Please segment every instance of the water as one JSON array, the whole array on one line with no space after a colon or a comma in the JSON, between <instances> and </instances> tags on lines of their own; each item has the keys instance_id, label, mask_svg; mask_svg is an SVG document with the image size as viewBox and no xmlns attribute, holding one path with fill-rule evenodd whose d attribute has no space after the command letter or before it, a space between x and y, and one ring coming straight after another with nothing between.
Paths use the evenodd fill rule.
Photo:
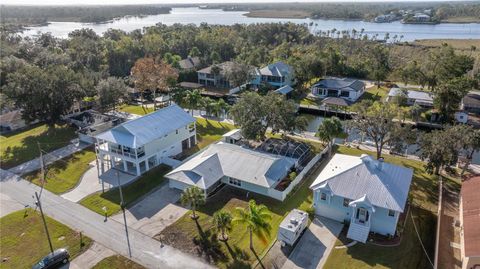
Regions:
<instances>
[{"instance_id":1,"label":"water","mask_svg":"<svg viewBox=\"0 0 480 269\"><path fill-rule=\"evenodd\" d=\"M153 15L142 17L125 17L106 23L99 24L72 22L52 22L48 25L35 27L30 27L21 35L26 36L33 36L40 32L48 32L57 37L66 38L69 32L83 28L91 28L98 34L103 34L108 28L120 29L128 32L161 23L168 25L177 23L198 25L202 23L225 25L232 25L238 23L244 24L278 22L291 22L299 24L307 24L312 33L330 30L334 28L338 31L355 29L359 32L363 28L366 35L373 36L378 34L378 39L383 39L384 35L388 32L391 38L395 35L399 37L403 35L402 41L411 41L421 39L476 39L480 38L480 23L475 23L463 24L445 23L434 25L426 25L402 24L398 21L390 23L375 23L359 21L337 20L287 19L263 18L252 18L244 16L245 12L226 12L219 9L201 9L194 7L188 8L173 8L170 14Z\"/></svg>"}]
</instances>

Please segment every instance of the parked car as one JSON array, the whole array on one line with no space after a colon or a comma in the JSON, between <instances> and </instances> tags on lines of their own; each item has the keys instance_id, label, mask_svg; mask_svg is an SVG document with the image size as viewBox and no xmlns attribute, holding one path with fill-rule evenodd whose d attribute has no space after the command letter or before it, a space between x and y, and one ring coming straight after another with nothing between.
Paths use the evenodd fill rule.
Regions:
<instances>
[{"instance_id":1,"label":"parked car","mask_svg":"<svg viewBox=\"0 0 480 269\"><path fill-rule=\"evenodd\" d=\"M64 264L68 263L70 256L67 250L62 248L63 249L58 249L44 257L44 258L32 267L32 269L44 269L57 268Z\"/></svg>"}]
</instances>

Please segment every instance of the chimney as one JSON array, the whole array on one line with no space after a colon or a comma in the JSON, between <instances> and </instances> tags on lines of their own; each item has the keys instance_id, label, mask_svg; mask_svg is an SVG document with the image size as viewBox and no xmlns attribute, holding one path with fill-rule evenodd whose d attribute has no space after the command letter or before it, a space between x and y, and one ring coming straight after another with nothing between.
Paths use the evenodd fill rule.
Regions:
<instances>
[{"instance_id":1,"label":"chimney","mask_svg":"<svg viewBox=\"0 0 480 269\"><path fill-rule=\"evenodd\" d=\"M377 162L377 168L381 171L383 170L384 158L382 157L378 159Z\"/></svg>"}]
</instances>

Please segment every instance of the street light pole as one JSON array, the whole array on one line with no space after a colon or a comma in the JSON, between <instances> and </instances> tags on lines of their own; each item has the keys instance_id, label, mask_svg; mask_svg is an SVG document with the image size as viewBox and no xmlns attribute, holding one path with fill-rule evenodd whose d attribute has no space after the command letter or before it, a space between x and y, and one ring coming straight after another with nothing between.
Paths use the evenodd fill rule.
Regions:
<instances>
[{"instance_id":1,"label":"street light pole","mask_svg":"<svg viewBox=\"0 0 480 269\"><path fill-rule=\"evenodd\" d=\"M123 194L118 171L116 171L117 181L119 189L120 197L120 201L121 199L120 205L122 210L124 221L125 230L126 234L127 243L129 255L130 259L131 257L131 249L129 239L128 229L125 211L124 201L123 198Z\"/></svg>"},{"instance_id":2,"label":"street light pole","mask_svg":"<svg viewBox=\"0 0 480 269\"><path fill-rule=\"evenodd\" d=\"M49 245L52 254L54 252L52 244L49 233L46 222L45 217L43 213L43 212L40 200L37 192L35 192L35 196L37 201L36 202L40 210L41 214L41 215L43 222L47 237Z\"/></svg>"}]
</instances>

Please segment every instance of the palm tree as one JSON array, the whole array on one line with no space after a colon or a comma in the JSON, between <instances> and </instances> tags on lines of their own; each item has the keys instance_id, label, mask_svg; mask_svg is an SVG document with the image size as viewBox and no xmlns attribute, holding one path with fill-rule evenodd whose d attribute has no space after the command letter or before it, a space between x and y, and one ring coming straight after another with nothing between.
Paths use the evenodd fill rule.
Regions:
<instances>
[{"instance_id":1,"label":"palm tree","mask_svg":"<svg viewBox=\"0 0 480 269\"><path fill-rule=\"evenodd\" d=\"M182 205L187 205L191 208L192 212L191 218L193 219L197 219L198 217L195 212L197 208L197 206L205 204L206 200L204 192L199 188L195 186L193 186L184 190L180 198Z\"/></svg>"},{"instance_id":2,"label":"palm tree","mask_svg":"<svg viewBox=\"0 0 480 269\"><path fill-rule=\"evenodd\" d=\"M190 108L192 116L193 116L193 110L198 107L198 105L202 98L199 91L197 90L192 90L194 91L190 91L184 96L185 100L184 100L188 107Z\"/></svg>"},{"instance_id":3,"label":"palm tree","mask_svg":"<svg viewBox=\"0 0 480 269\"><path fill-rule=\"evenodd\" d=\"M227 241L228 240L228 236L225 231L229 231L231 230L232 216L229 212L221 210L216 212L215 212L213 216L212 223L217 231L220 232L219 239L219 240L223 241Z\"/></svg>"},{"instance_id":4,"label":"palm tree","mask_svg":"<svg viewBox=\"0 0 480 269\"><path fill-rule=\"evenodd\" d=\"M263 242L267 242L267 238L270 234L271 226L268 221L272 219L272 217L268 209L265 205L257 205L254 200L250 200L247 208L243 208L239 207L235 208L236 216L232 221L232 223L237 224L244 224L249 232L250 242L250 249L254 252L253 243L253 233Z\"/></svg>"},{"instance_id":5,"label":"palm tree","mask_svg":"<svg viewBox=\"0 0 480 269\"><path fill-rule=\"evenodd\" d=\"M340 121L337 117L332 117L324 120L320 126L316 135L317 136L324 142L326 143L329 148L329 155L331 155L332 145L333 147L332 143L334 138L342 135L343 133L343 129L342 125Z\"/></svg>"}]
</instances>

